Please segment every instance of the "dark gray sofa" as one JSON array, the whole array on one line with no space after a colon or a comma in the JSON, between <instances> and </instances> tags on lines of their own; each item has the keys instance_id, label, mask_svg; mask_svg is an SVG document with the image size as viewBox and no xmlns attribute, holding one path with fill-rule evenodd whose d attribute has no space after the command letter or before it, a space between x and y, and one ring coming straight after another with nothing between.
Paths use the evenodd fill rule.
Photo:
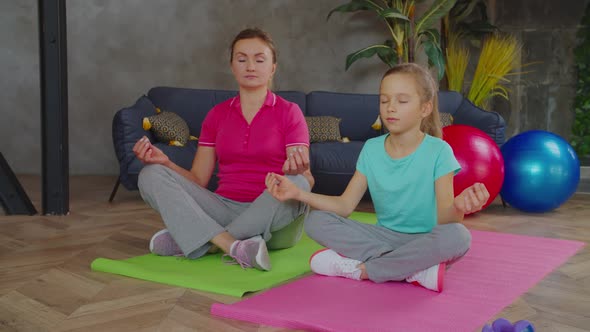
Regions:
<instances>
[{"instance_id":1,"label":"dark gray sofa","mask_svg":"<svg viewBox=\"0 0 590 332\"><path fill-rule=\"evenodd\" d=\"M316 180L313 192L335 195L342 193L355 170L357 159L365 141L381 134L370 127L379 113L378 94L361 94L314 91L307 94L295 91L278 91L278 95L299 105L305 116L331 115L342 119L340 126L342 136L350 139L350 143L333 142L312 143L310 149L311 170ZM190 141L187 146L181 147L170 146L157 142L151 132L142 130L142 118L156 114L155 107L177 113L186 121L190 129L191 135L198 137L201 129L201 124L209 110L215 105L236 95L236 91L176 88L172 87L156 87L151 89L146 96L141 96L134 105L119 110L114 117L112 127L113 140L115 151L120 167L120 174L110 198L112 200L120 183L129 190L137 190L137 177L143 165L135 157L132 151L133 146L144 134L180 166L189 169L197 149L196 141ZM476 107L459 93L442 91L439 95L439 110L451 114L454 119L454 124L462 124L476 127L484 131L499 145L504 143L505 121L499 114L482 110ZM208 188L214 190L218 183L214 175Z\"/></svg>"}]
</instances>

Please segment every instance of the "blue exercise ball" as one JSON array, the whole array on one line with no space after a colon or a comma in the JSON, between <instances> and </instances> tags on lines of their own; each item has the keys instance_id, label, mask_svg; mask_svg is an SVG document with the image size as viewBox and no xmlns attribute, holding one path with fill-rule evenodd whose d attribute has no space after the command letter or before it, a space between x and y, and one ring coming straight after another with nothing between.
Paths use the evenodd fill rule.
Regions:
<instances>
[{"instance_id":1,"label":"blue exercise ball","mask_svg":"<svg viewBox=\"0 0 590 332\"><path fill-rule=\"evenodd\" d=\"M576 191L580 178L580 162L574 150L568 142L556 134L540 130L532 130L517 135L509 139L500 149L504 159L505 167L505 174L504 183L500 192L503 199L513 207L526 212L545 212L550 211L558 207L570 198Z\"/></svg>"}]
</instances>

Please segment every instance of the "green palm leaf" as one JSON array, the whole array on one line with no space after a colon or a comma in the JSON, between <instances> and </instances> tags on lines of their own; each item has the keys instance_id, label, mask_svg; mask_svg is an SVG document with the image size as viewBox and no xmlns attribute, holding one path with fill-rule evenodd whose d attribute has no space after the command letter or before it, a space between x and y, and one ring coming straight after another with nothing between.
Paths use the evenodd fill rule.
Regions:
<instances>
[{"instance_id":1,"label":"green palm leaf","mask_svg":"<svg viewBox=\"0 0 590 332\"><path fill-rule=\"evenodd\" d=\"M390 47L390 49L386 49L382 48L378 49L377 54L380 59L391 68L392 67L399 63L397 54L394 50L393 45L393 41L391 40L386 40L383 44Z\"/></svg>"},{"instance_id":2,"label":"green palm leaf","mask_svg":"<svg viewBox=\"0 0 590 332\"><path fill-rule=\"evenodd\" d=\"M329 12L327 16L327 21L334 12L341 12L345 13L348 12L352 12L364 10L368 10L372 9L378 12L380 12L383 8L379 6L372 1L368 0L352 0L350 2L337 7Z\"/></svg>"},{"instance_id":3,"label":"green palm leaf","mask_svg":"<svg viewBox=\"0 0 590 332\"><path fill-rule=\"evenodd\" d=\"M377 44L376 45L372 45L359 50L348 55L346 59L346 65L345 70L347 70L353 63L359 59L364 58L370 58L376 54L380 54L380 56L387 56L391 53L395 53L393 49L389 45Z\"/></svg>"},{"instance_id":4,"label":"green palm leaf","mask_svg":"<svg viewBox=\"0 0 590 332\"><path fill-rule=\"evenodd\" d=\"M428 29L421 34L421 45L424 49L429 61L429 65L436 67L437 71L437 76L439 81L443 78L445 71L445 62L442 50L440 47L440 34L438 30L434 29Z\"/></svg>"},{"instance_id":5,"label":"green palm leaf","mask_svg":"<svg viewBox=\"0 0 590 332\"><path fill-rule=\"evenodd\" d=\"M450 14L453 18L454 21L459 22L464 21L473 11L476 6L480 3L484 2L486 0L457 0L455 5L450 12Z\"/></svg>"},{"instance_id":6,"label":"green palm leaf","mask_svg":"<svg viewBox=\"0 0 590 332\"><path fill-rule=\"evenodd\" d=\"M420 33L429 28L434 24L439 22L439 20L449 12L456 2L458 0L436 0L435 2L421 18L416 22L414 31L416 35L420 34Z\"/></svg>"},{"instance_id":7,"label":"green palm leaf","mask_svg":"<svg viewBox=\"0 0 590 332\"><path fill-rule=\"evenodd\" d=\"M409 18L405 15L401 13L398 9L392 8L387 8L379 12L379 15L383 18L394 18L401 19L409 22Z\"/></svg>"}]
</instances>

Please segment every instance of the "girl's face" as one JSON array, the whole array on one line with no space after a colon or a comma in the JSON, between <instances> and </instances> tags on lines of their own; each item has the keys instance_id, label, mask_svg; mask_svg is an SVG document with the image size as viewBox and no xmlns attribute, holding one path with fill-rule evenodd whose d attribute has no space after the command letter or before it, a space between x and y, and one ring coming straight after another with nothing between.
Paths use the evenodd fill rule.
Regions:
<instances>
[{"instance_id":1,"label":"girl's face","mask_svg":"<svg viewBox=\"0 0 590 332\"><path fill-rule=\"evenodd\" d=\"M276 69L276 64L273 63L273 57L271 49L261 40L257 38L243 39L235 43L233 51L233 58L231 64L232 71L237 81L241 88L251 89L256 88L267 87Z\"/></svg>"},{"instance_id":2,"label":"girl's face","mask_svg":"<svg viewBox=\"0 0 590 332\"><path fill-rule=\"evenodd\" d=\"M383 124L391 134L401 134L413 131L419 132L422 120L432 112L432 102L422 103L421 98L418 92L417 82L410 74L400 73L395 73L384 78L381 83L380 92L380 114Z\"/></svg>"}]
</instances>

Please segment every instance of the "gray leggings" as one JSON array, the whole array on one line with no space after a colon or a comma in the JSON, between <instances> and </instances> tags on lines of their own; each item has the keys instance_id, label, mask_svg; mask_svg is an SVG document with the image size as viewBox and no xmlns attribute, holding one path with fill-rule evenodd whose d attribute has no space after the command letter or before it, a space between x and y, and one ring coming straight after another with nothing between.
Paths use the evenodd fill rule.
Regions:
<instances>
[{"instance_id":1,"label":"gray leggings","mask_svg":"<svg viewBox=\"0 0 590 332\"><path fill-rule=\"evenodd\" d=\"M344 256L364 262L369 279L375 282L396 281L403 280L419 271L426 269L442 262L452 263L464 256L470 247L471 239L470 233L462 224L454 223L436 226L431 233L408 234L396 232L380 226L363 224L353 220L341 217L331 212L319 211L312 211L305 220L305 231L313 239L320 244L331 249Z\"/></svg>"},{"instance_id":2,"label":"gray leggings","mask_svg":"<svg viewBox=\"0 0 590 332\"><path fill-rule=\"evenodd\" d=\"M228 199L214 193L188 180L181 175L162 165L146 165L139 174L138 185L142 198L153 208L159 212L168 230L187 258L197 258L205 255L211 246L210 240L217 235L226 231L237 239L246 239L260 234L268 242L274 234L281 230L294 229L289 226L295 219L305 213L306 205L296 201L280 202L272 197L266 190L254 201L250 203L239 202ZM282 248L294 245L300 236L303 223L287 241L282 243L269 242L269 248ZM308 182L302 175L287 176L301 188L307 191L311 190ZM284 235L276 238L285 239Z\"/></svg>"}]
</instances>

